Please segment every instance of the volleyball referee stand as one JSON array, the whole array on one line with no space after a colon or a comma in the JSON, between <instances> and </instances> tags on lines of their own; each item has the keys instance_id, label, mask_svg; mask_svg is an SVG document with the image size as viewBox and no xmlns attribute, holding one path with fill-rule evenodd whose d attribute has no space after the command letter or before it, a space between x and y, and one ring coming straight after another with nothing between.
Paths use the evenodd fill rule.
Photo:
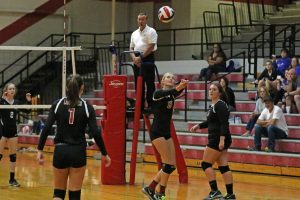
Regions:
<instances>
[{"instance_id":1,"label":"volleyball referee stand","mask_svg":"<svg viewBox=\"0 0 300 200\"><path fill-rule=\"evenodd\" d=\"M126 115L133 118L133 131L132 146L132 150L130 166L130 178L129 182L131 185L135 183L136 159L137 154L138 138L140 122L140 119L143 119L147 129L150 135L151 125L149 117L152 111L144 111L143 113L141 109L145 106L141 106L143 98L142 97L143 92L142 91L144 82L143 81L142 73L143 65L145 68L145 63L142 63L138 73L137 80L135 80L135 86L136 90L135 97L135 109L126 109ZM180 146L176 133L175 128L173 120L170 125L171 131L171 136L174 142L175 147L176 155L177 170L179 175L179 183L188 183L188 174L186 165ZM142 52L136 51L124 51L120 54L119 61L119 73L121 75L122 67L126 66L130 66L134 72L134 66L132 63L124 62L126 53L127 54L135 53L135 56L140 56L142 61L142 56L143 56ZM159 171L162 167L162 161L160 156L154 145L152 145L154 152L158 165ZM152 63L155 70L158 83L158 88L160 84L160 79L157 67L154 63ZM148 66L151 63L147 63Z\"/></svg>"}]
</instances>

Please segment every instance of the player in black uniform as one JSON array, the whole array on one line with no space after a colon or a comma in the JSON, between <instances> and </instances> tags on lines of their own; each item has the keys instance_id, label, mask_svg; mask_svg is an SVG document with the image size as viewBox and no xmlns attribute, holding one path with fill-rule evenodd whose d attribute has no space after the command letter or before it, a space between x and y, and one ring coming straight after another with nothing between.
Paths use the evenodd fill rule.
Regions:
<instances>
[{"instance_id":1,"label":"player in black uniform","mask_svg":"<svg viewBox=\"0 0 300 200\"><path fill-rule=\"evenodd\" d=\"M81 189L86 167L86 146L85 131L87 124L91 132L96 143L100 149L102 154L102 158L106 160L106 166L110 166L111 160L107 153L101 134L98 129L96 121L96 117L94 108L83 100L80 97L83 92L84 87L82 78L78 75L71 75L67 80L66 93L67 91L67 97L58 100L54 102L50 109L49 115L45 126L41 134L38 146L38 151L37 158L41 165L43 162L43 155L42 151L48 136L55 121L57 122L57 133L54 138L55 148L53 157L54 187L54 194L53 199L58 200L64 199L68 182L69 198L71 200L79 200L81 195Z\"/></svg>"},{"instance_id":2,"label":"player in black uniform","mask_svg":"<svg viewBox=\"0 0 300 200\"><path fill-rule=\"evenodd\" d=\"M162 158L163 166L161 170L157 174L149 186L142 188L143 193L147 195L151 199L159 200L161 199L165 199L165 190L170 174L176 169L176 165L175 150L173 141L171 137L170 130L170 122L172 117L174 102L175 99L182 91L188 84L188 80L182 80L175 88L175 82L173 74L167 73L162 77L161 84L162 89L154 92L153 99L153 109L154 117L150 134L150 136L152 143L160 154ZM155 194L155 187L159 184L160 191Z\"/></svg>"},{"instance_id":3,"label":"player in black uniform","mask_svg":"<svg viewBox=\"0 0 300 200\"><path fill-rule=\"evenodd\" d=\"M225 99L226 97L221 85L218 83L212 83L209 89L209 95L211 99L211 104L208 111L207 116L207 120L201 123L194 126L189 131L194 132L199 128L208 128L208 142L207 146L204 151L203 158L201 165L208 179L211 189L211 191L207 197L203 199L209 200L222 198L222 195L217 186L216 177L215 173L212 167L212 165L216 162L225 182L226 186L227 193L222 199L237 199L233 193L233 181L232 174L228 165L228 155L227 151L230 146L232 141L231 136L229 130L229 125L228 121L229 115L229 109Z\"/></svg>"},{"instance_id":4,"label":"player in black uniform","mask_svg":"<svg viewBox=\"0 0 300 200\"><path fill-rule=\"evenodd\" d=\"M2 136L0 142L0 161L2 157L5 144L6 142L7 144L9 149L10 165L10 176L9 185L17 187L21 186L20 185L15 178L16 158L16 152L18 139L17 136L17 115L18 111L15 109L2 109L0 110L1 122L1 134ZM13 83L9 83L4 86L2 97L1 99L0 97L0 105L16 105L21 104L21 102L17 100L13 99L16 93L16 88L14 84ZM31 103L31 94L27 92L26 96L26 100Z\"/></svg>"}]
</instances>

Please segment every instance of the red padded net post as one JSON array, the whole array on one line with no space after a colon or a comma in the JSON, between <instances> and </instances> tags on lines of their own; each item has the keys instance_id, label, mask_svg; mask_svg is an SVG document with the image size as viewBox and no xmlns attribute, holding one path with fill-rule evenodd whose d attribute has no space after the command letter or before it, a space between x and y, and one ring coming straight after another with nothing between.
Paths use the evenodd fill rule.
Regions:
<instances>
[{"instance_id":1,"label":"red padded net post","mask_svg":"<svg viewBox=\"0 0 300 200\"><path fill-rule=\"evenodd\" d=\"M126 99L127 80L127 76L113 75L105 75L103 81L104 101L107 108L104 112L102 123L103 137L106 147L108 153L111 158L112 162L109 167L105 167L105 163L102 161L101 170L101 179L103 184L117 185L126 183L125 170L126 153L125 126Z\"/></svg>"}]
</instances>

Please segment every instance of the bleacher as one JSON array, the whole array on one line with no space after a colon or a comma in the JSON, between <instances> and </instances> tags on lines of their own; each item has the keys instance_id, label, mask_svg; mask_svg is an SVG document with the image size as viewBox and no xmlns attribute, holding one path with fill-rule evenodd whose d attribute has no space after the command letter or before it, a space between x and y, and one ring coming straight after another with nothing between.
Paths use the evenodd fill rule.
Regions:
<instances>
[{"instance_id":1,"label":"bleacher","mask_svg":"<svg viewBox=\"0 0 300 200\"><path fill-rule=\"evenodd\" d=\"M232 135L233 141L232 145L229 151L229 161L234 164L236 170L241 171L267 173L287 175L300 176L300 127L298 122L300 118L300 114L287 114L285 115L289 130L289 138L287 139L277 140L276 147L276 152L272 153L261 151L262 152L248 151L249 147L253 147L254 145L253 137L244 137L240 136L247 130L245 128L251 114L255 107L255 100L248 94L256 94L255 90L248 92L242 92L238 85L239 85L241 74L237 73L232 76L228 76L231 83L230 87L237 89L239 94L236 97L236 111L230 113L231 117L238 117L240 120L230 125L230 130ZM178 138L180 142L183 153L189 166L200 167L199 162L202 157L203 151L207 143L207 129L198 129L198 133L192 133L188 131L192 126L205 119L206 114L204 110L203 103L205 96L205 84L201 81L192 81L188 88L188 119L190 119L192 115L200 118L196 119L184 122L183 111L186 102L179 98L175 104L174 118L173 116ZM153 162L155 161L151 144L149 140L146 144L144 153L146 161ZM264 149L267 143L267 138L262 138L262 146ZM192 78L196 75L183 75L177 77Z\"/></svg>"}]
</instances>

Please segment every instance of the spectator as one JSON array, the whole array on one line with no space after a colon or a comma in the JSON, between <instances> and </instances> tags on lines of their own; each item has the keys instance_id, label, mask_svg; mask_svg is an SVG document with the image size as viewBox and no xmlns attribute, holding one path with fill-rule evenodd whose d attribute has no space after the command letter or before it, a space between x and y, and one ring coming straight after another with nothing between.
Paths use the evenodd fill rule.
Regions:
<instances>
[{"instance_id":1,"label":"spectator","mask_svg":"<svg viewBox=\"0 0 300 200\"><path fill-rule=\"evenodd\" d=\"M275 70L272 65L272 61L271 60L267 60L269 61L266 61L265 68L258 78L255 82L255 83L259 85L268 84L265 82L269 82L271 83L276 80L277 76L276 68Z\"/></svg>"},{"instance_id":2,"label":"spectator","mask_svg":"<svg viewBox=\"0 0 300 200\"><path fill-rule=\"evenodd\" d=\"M275 150L275 139L283 139L287 138L288 133L288 129L284 115L281 109L277 106L273 104L273 100L270 95L264 98L265 108L262 112L257 121L255 129L255 135L254 139L255 147L249 150L252 150L261 151L261 139L262 135L267 136L268 138L268 147L265 148L265 151L270 152L274 152Z\"/></svg>"},{"instance_id":3,"label":"spectator","mask_svg":"<svg viewBox=\"0 0 300 200\"><path fill-rule=\"evenodd\" d=\"M295 69L297 70L296 74L297 72L296 85L296 90L289 93L286 95L294 95L294 103L295 101L297 111L295 112L300 113L300 68L299 70Z\"/></svg>"},{"instance_id":4,"label":"spectator","mask_svg":"<svg viewBox=\"0 0 300 200\"><path fill-rule=\"evenodd\" d=\"M294 68L296 70L297 67L300 67L298 58L295 56L293 58L292 56L290 67L289 65L289 69Z\"/></svg>"},{"instance_id":5,"label":"spectator","mask_svg":"<svg viewBox=\"0 0 300 200\"><path fill-rule=\"evenodd\" d=\"M209 65L207 68L205 68L201 69L199 77L199 80L204 80L202 79L210 80L213 73L214 74L219 74L217 73L226 71L226 56L222 49L220 44L216 43L213 47L213 50L209 56L208 60L207 61Z\"/></svg>"},{"instance_id":6,"label":"spectator","mask_svg":"<svg viewBox=\"0 0 300 200\"><path fill-rule=\"evenodd\" d=\"M267 89L263 86L259 88L258 89L258 93L259 97L256 101L256 104L254 112L251 115L251 117L246 127L246 131L242 136L246 137L251 135L252 129L253 129L258 118L265 107L263 100L266 96L269 96L269 93Z\"/></svg>"},{"instance_id":7,"label":"spectator","mask_svg":"<svg viewBox=\"0 0 300 200\"><path fill-rule=\"evenodd\" d=\"M277 74L282 76L284 79L284 73L286 69L288 69L291 63L291 58L289 57L289 53L287 49L285 48L284 47L281 51L281 58L276 60L276 56L274 54L272 58L273 63L273 67L277 70Z\"/></svg>"},{"instance_id":8,"label":"spectator","mask_svg":"<svg viewBox=\"0 0 300 200\"><path fill-rule=\"evenodd\" d=\"M229 111L234 111L236 110L235 99L235 95L233 90L228 86L229 84L229 82L227 78L226 77L222 77L219 82L219 83L222 87L226 95L227 100L229 108Z\"/></svg>"},{"instance_id":9,"label":"spectator","mask_svg":"<svg viewBox=\"0 0 300 200\"><path fill-rule=\"evenodd\" d=\"M284 88L284 93L286 104L286 105L285 109L286 113L297 112L295 106L294 97L297 93L297 80L296 73L294 68L292 68L288 71L287 78L287 82L285 87Z\"/></svg>"}]
</instances>

